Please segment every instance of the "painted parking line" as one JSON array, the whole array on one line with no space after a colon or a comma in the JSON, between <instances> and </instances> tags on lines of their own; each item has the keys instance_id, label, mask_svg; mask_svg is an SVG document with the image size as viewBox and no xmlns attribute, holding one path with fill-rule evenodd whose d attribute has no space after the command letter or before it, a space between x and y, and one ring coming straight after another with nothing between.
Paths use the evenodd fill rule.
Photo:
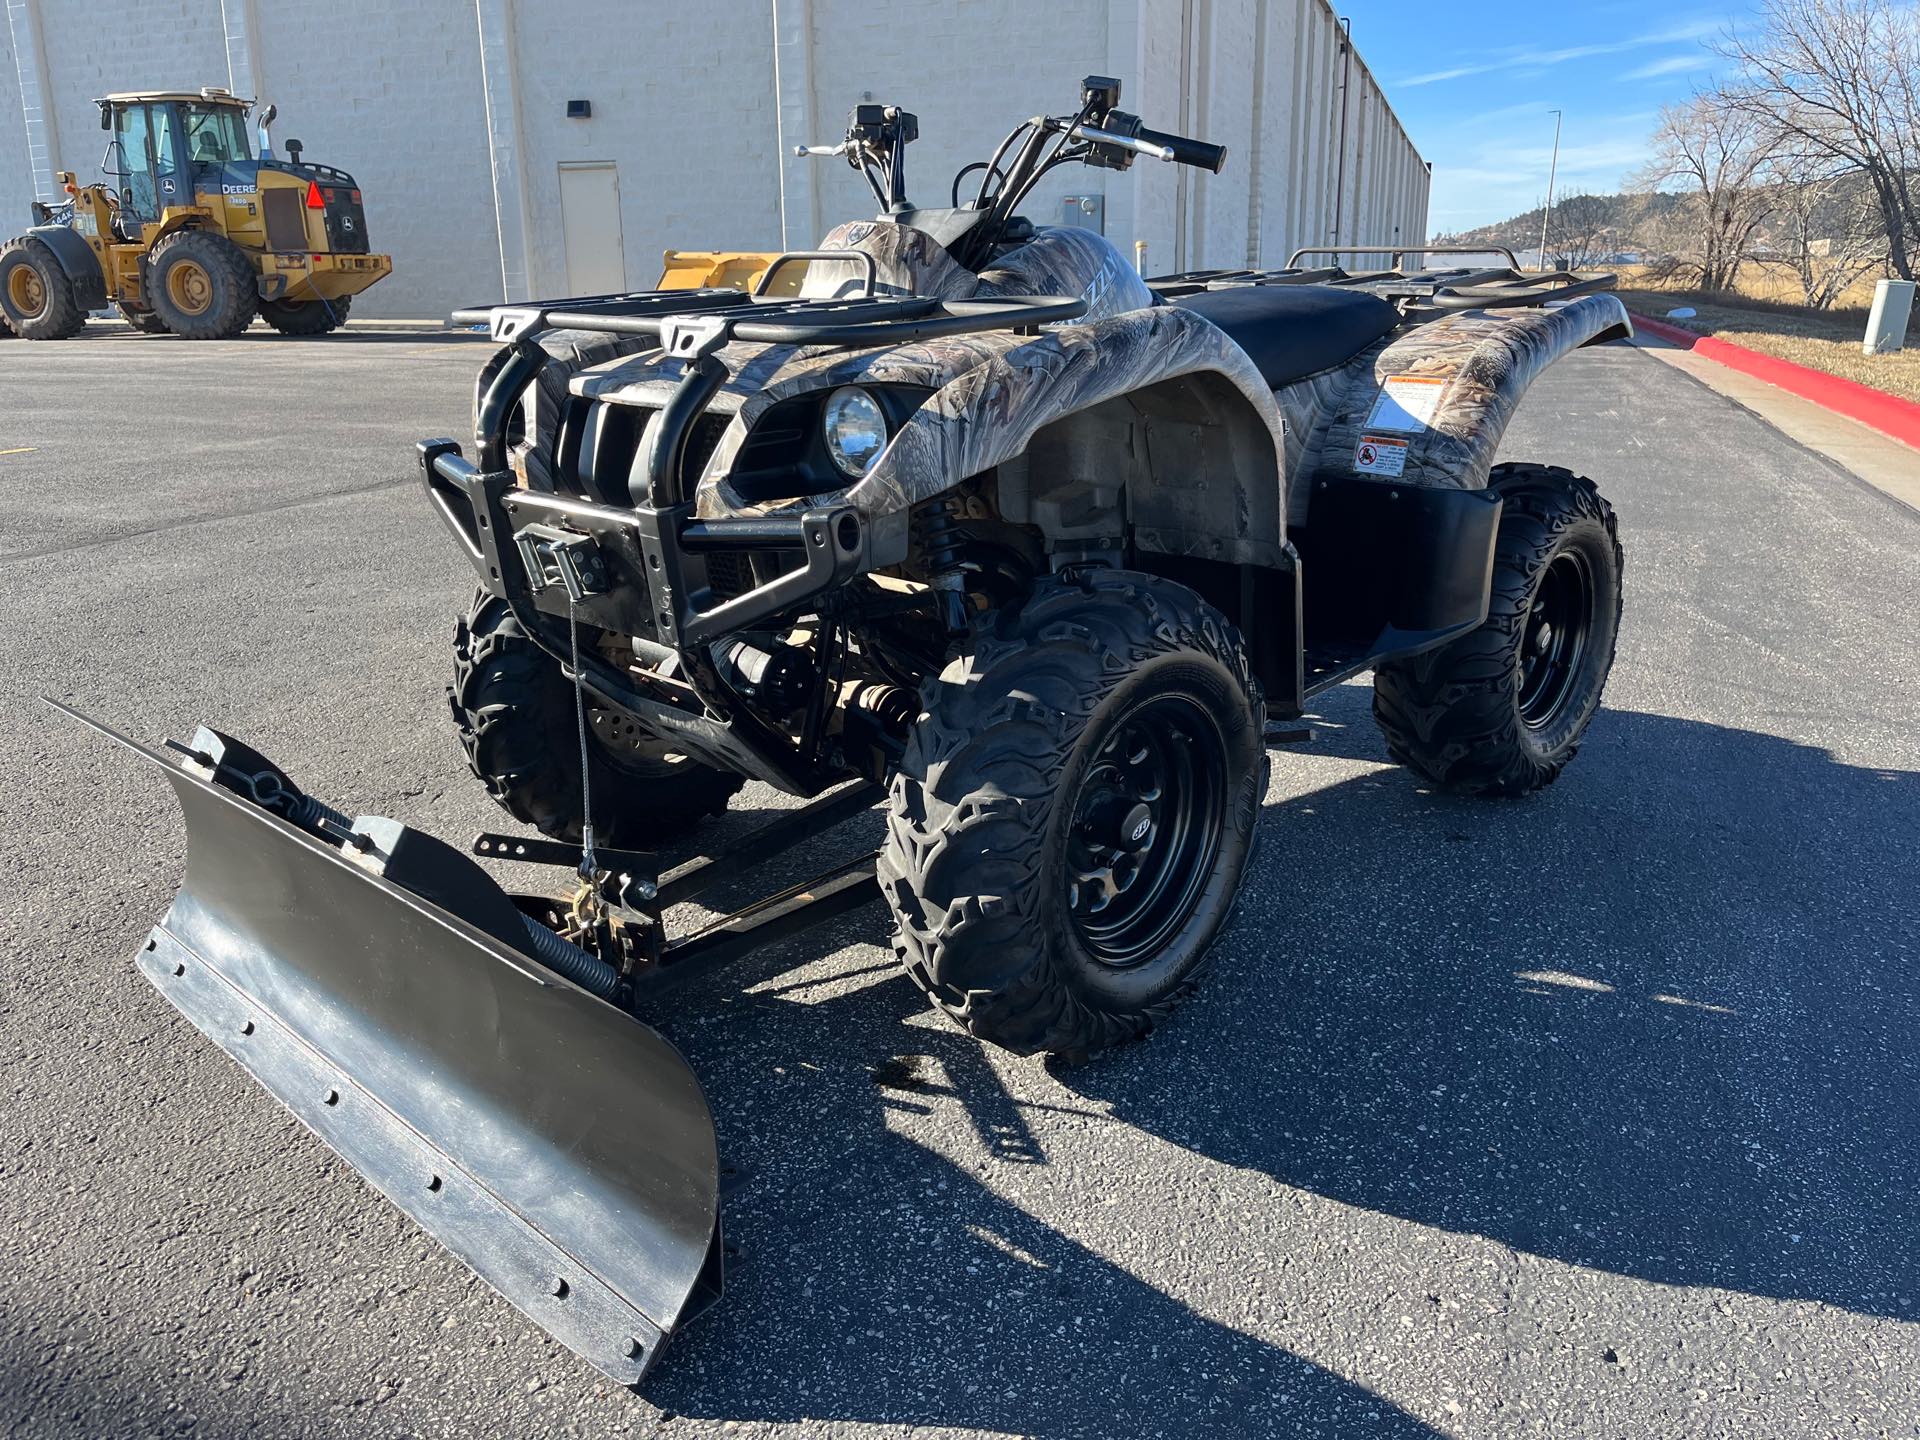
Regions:
<instances>
[{"instance_id":1,"label":"painted parking line","mask_svg":"<svg viewBox=\"0 0 1920 1440\"><path fill-rule=\"evenodd\" d=\"M31 453L35 453L37 447L20 447L10 449L0 450L0 457Z\"/></svg>"}]
</instances>

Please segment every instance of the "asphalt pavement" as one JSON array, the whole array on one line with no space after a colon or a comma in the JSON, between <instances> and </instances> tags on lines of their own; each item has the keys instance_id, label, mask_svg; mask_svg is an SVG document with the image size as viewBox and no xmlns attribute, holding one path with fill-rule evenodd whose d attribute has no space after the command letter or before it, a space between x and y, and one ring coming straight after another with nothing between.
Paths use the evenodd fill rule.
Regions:
<instances>
[{"instance_id":1,"label":"asphalt pavement","mask_svg":"<svg viewBox=\"0 0 1920 1440\"><path fill-rule=\"evenodd\" d=\"M0 1432L15 1437L733 1435L1905 1436L1920 1427L1920 516L1645 353L1609 346L1554 366L1523 403L1504 452L1590 473L1618 507L1628 590L1618 666L1583 752L1555 787L1520 803L1443 799L1386 761L1362 680L1325 696L1310 747L1277 754L1258 868L1204 990L1152 1039L1069 1071L988 1051L930 1012L892 966L877 905L686 990L660 1020L706 1084L724 1153L743 1173L726 1203L730 1293L671 1345L642 1400L613 1387L533 1327L357 1178L154 994L130 959L182 874L184 831L153 774L36 702L46 691L153 742L205 721L244 736L341 809L397 815L455 840L504 821L466 771L441 696L467 571L418 495L411 442L465 430L482 341L413 330L199 345L95 331L63 345L0 342L0 934L6 939L0 1018ZM702 841L721 845L788 800L753 786ZM871 817L819 848L869 842Z\"/></svg>"}]
</instances>

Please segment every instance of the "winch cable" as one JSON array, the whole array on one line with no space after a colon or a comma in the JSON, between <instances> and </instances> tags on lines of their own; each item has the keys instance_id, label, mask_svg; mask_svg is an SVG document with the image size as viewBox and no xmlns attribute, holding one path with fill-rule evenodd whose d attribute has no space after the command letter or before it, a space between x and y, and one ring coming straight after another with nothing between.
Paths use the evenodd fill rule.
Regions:
<instances>
[{"instance_id":1,"label":"winch cable","mask_svg":"<svg viewBox=\"0 0 1920 1440\"><path fill-rule=\"evenodd\" d=\"M583 881L592 886L598 877L591 806L589 737L578 641L577 611L573 597L569 593L568 602L572 676L580 757L583 819L582 832L582 855L578 873Z\"/></svg>"}]
</instances>

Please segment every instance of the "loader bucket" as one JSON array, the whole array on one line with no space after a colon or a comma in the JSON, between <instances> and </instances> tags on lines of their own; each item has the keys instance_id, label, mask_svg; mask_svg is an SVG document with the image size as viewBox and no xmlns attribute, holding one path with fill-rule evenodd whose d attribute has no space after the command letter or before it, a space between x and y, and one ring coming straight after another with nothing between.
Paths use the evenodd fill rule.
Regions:
<instances>
[{"instance_id":1,"label":"loader bucket","mask_svg":"<svg viewBox=\"0 0 1920 1440\"><path fill-rule=\"evenodd\" d=\"M190 849L180 893L136 959L163 996L387 1197L527 1315L612 1380L636 1386L676 1327L717 1298L721 1281L716 1142L706 1101L683 1057L656 1032L536 961L519 912L487 873L460 851L390 820L343 817L303 795L264 756L203 727L177 763L64 706L58 707L162 768L184 811Z\"/></svg>"}]
</instances>

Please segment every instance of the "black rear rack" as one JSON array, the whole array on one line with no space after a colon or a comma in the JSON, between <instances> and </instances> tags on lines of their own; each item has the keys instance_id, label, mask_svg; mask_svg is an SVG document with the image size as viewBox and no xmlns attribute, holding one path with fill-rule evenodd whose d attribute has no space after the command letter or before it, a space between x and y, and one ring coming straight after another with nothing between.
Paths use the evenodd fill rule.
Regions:
<instances>
[{"instance_id":1,"label":"black rear rack","mask_svg":"<svg viewBox=\"0 0 1920 1440\"><path fill-rule=\"evenodd\" d=\"M1611 274L1581 276L1569 271L1526 273L1512 267L1480 268L1395 269L1351 272L1337 266L1306 268L1291 266L1276 270L1227 270L1190 272L1150 279L1147 283L1165 296L1174 297L1213 290L1286 285L1324 285L1364 290L1397 304L1408 321L1433 320L1446 314L1466 310L1535 306L1616 288L1617 277ZM1394 252L1396 264L1404 255L1421 251ZM1294 258L1323 251L1298 251ZM1358 252L1375 254L1391 252L1375 249ZM1476 253L1498 247L1482 247Z\"/></svg>"}]
</instances>

